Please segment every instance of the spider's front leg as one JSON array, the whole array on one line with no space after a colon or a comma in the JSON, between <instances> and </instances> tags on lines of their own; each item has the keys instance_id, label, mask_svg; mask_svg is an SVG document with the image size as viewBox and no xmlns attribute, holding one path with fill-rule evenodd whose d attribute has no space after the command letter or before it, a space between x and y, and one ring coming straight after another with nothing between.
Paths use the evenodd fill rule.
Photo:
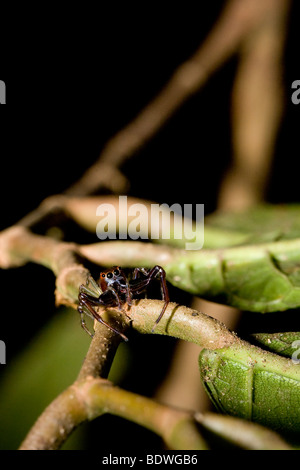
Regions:
<instances>
[{"instance_id":1,"label":"spider's front leg","mask_svg":"<svg viewBox=\"0 0 300 470\"><path fill-rule=\"evenodd\" d=\"M135 268L133 275L132 288L132 292L139 294L148 286L153 279L159 276L160 277L162 297L164 301L164 305L160 314L156 320L153 327L151 331L153 332L159 322L163 316L168 305L170 301L169 296L168 290L166 282L166 274L164 269L160 266L156 265L152 269L148 270L143 268ZM144 279L140 278L139 275L141 272L144 276Z\"/></svg>"},{"instance_id":2,"label":"spider's front leg","mask_svg":"<svg viewBox=\"0 0 300 470\"><path fill-rule=\"evenodd\" d=\"M162 267L158 266L155 266L149 273L148 275L150 280L149 282L155 277L159 275L160 276L161 288L162 296L164 301L164 305L160 314L156 320L153 327L151 331L153 332L157 325L160 321L163 316L168 305L170 301L169 296L166 280L166 275L165 271Z\"/></svg>"},{"instance_id":3,"label":"spider's front leg","mask_svg":"<svg viewBox=\"0 0 300 470\"><path fill-rule=\"evenodd\" d=\"M116 300L114 296L110 296L108 291L105 292L98 297L99 298L95 297L86 291L92 292L84 286L81 286L78 298L79 300L78 310L80 314L81 318L81 325L84 330L93 338L93 334L88 330L84 317L84 313L91 317L95 319L99 322L103 324L112 331L121 336L125 342L129 339L123 334L103 320L101 316L94 310L93 306L98 306L100 305L108 307L114 307L116 304Z\"/></svg>"}]
</instances>

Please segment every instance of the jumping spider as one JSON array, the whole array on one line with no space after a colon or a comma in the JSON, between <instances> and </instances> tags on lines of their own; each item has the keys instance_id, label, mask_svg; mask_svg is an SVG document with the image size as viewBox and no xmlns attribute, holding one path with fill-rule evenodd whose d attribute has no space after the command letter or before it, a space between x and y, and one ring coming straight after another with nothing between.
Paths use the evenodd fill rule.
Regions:
<instances>
[{"instance_id":1,"label":"jumping spider","mask_svg":"<svg viewBox=\"0 0 300 470\"><path fill-rule=\"evenodd\" d=\"M166 277L164 269L159 266L155 266L151 269L138 268L134 268L131 278L127 278L120 266L114 266L101 272L98 284L91 276L87 281L87 286L81 285L79 291L79 303L78 310L81 316L81 325L86 332L93 338L93 334L88 330L84 317L84 313L95 319L119 335L126 341L129 339L123 334L104 321L100 315L95 311L93 307L102 305L108 307L117 307L120 311L125 302L130 308L134 294L140 294L145 290L152 280L158 276L160 277L161 289L164 305L160 314L156 320L152 331L160 321L166 309L169 302L169 296L166 281ZM94 290L87 287L90 282Z\"/></svg>"}]
</instances>

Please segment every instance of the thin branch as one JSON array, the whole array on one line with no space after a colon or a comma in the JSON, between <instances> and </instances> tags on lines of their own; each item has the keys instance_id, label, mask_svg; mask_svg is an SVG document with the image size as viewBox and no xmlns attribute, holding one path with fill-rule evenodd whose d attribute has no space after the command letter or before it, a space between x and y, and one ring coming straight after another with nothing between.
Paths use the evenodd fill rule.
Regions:
<instances>
[{"instance_id":1,"label":"thin branch","mask_svg":"<svg viewBox=\"0 0 300 470\"><path fill-rule=\"evenodd\" d=\"M96 378L100 377L104 379L108 377L111 366L116 352L119 345L122 340L120 335L117 334L102 324L95 322L95 333L90 345L89 349L77 379L79 381L83 380L88 377L92 377ZM129 325L125 318L118 318L110 316L109 319L109 323L120 331L124 332ZM101 316L105 316L105 309L101 309Z\"/></svg>"},{"instance_id":2,"label":"thin branch","mask_svg":"<svg viewBox=\"0 0 300 470\"><path fill-rule=\"evenodd\" d=\"M0 267L5 269L24 265L28 262L34 262L42 265L52 270L56 278L56 301L57 305L63 304L70 305L76 308L76 300L78 296L79 288L80 284L85 284L90 273L81 263L78 255L76 251L76 244L60 242L49 237L36 235L32 233L24 227L20 226L14 226L0 233Z\"/></svg>"},{"instance_id":3,"label":"thin branch","mask_svg":"<svg viewBox=\"0 0 300 470\"><path fill-rule=\"evenodd\" d=\"M53 195L46 198L33 210L16 223L15 225L30 228L41 221L52 213L56 213L64 210L64 206L66 197L63 195Z\"/></svg>"},{"instance_id":4,"label":"thin branch","mask_svg":"<svg viewBox=\"0 0 300 470\"><path fill-rule=\"evenodd\" d=\"M174 303L170 303L167 308L163 317L155 329L155 333L174 337L197 344L202 347L209 349L216 349L230 346L234 343L238 343L240 340L234 333L230 332L224 324L202 312L180 305ZM133 306L129 312L132 322L132 327L141 333L151 333L157 314L160 312L163 305L163 301L147 299L143 299L134 302Z\"/></svg>"},{"instance_id":5,"label":"thin branch","mask_svg":"<svg viewBox=\"0 0 300 470\"><path fill-rule=\"evenodd\" d=\"M36 422L21 445L19 450L48 450L59 449L74 429L81 423L87 420L92 420L106 413L114 414L141 425L160 435L167 445L172 449L205 449L206 445L198 430L192 414L159 404L152 400L114 386L106 380L87 376L85 380L77 381L56 398L45 410Z\"/></svg>"}]
</instances>

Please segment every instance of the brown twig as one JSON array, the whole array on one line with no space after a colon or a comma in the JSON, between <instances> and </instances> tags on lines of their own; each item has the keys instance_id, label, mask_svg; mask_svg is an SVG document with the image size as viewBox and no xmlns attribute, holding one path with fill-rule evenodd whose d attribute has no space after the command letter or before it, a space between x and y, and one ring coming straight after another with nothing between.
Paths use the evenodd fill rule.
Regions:
<instances>
[{"instance_id":1,"label":"brown twig","mask_svg":"<svg viewBox=\"0 0 300 470\"><path fill-rule=\"evenodd\" d=\"M113 331L102 324L95 323L95 333L77 379L79 381L83 380L88 377L101 378L105 379L107 378L116 352L119 345L122 340L120 335L117 334ZM125 332L129 325L128 319L120 316L117 318L110 315L109 322L120 331ZM105 308L101 308L101 316L105 316Z\"/></svg>"}]
</instances>

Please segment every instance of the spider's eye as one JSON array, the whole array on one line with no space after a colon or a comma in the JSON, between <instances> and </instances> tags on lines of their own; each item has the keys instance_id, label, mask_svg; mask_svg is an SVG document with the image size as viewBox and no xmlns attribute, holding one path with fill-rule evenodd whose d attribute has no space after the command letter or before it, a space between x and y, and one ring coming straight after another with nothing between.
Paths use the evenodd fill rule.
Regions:
<instances>
[{"instance_id":1,"label":"spider's eye","mask_svg":"<svg viewBox=\"0 0 300 470\"><path fill-rule=\"evenodd\" d=\"M117 269L114 270L114 275L118 276L119 274L119 270Z\"/></svg>"},{"instance_id":2,"label":"spider's eye","mask_svg":"<svg viewBox=\"0 0 300 470\"><path fill-rule=\"evenodd\" d=\"M102 278L105 278L105 273L102 273L101 277L102 275Z\"/></svg>"},{"instance_id":3,"label":"spider's eye","mask_svg":"<svg viewBox=\"0 0 300 470\"><path fill-rule=\"evenodd\" d=\"M107 274L107 278L110 279L114 276L113 275L112 272L108 272Z\"/></svg>"}]
</instances>

